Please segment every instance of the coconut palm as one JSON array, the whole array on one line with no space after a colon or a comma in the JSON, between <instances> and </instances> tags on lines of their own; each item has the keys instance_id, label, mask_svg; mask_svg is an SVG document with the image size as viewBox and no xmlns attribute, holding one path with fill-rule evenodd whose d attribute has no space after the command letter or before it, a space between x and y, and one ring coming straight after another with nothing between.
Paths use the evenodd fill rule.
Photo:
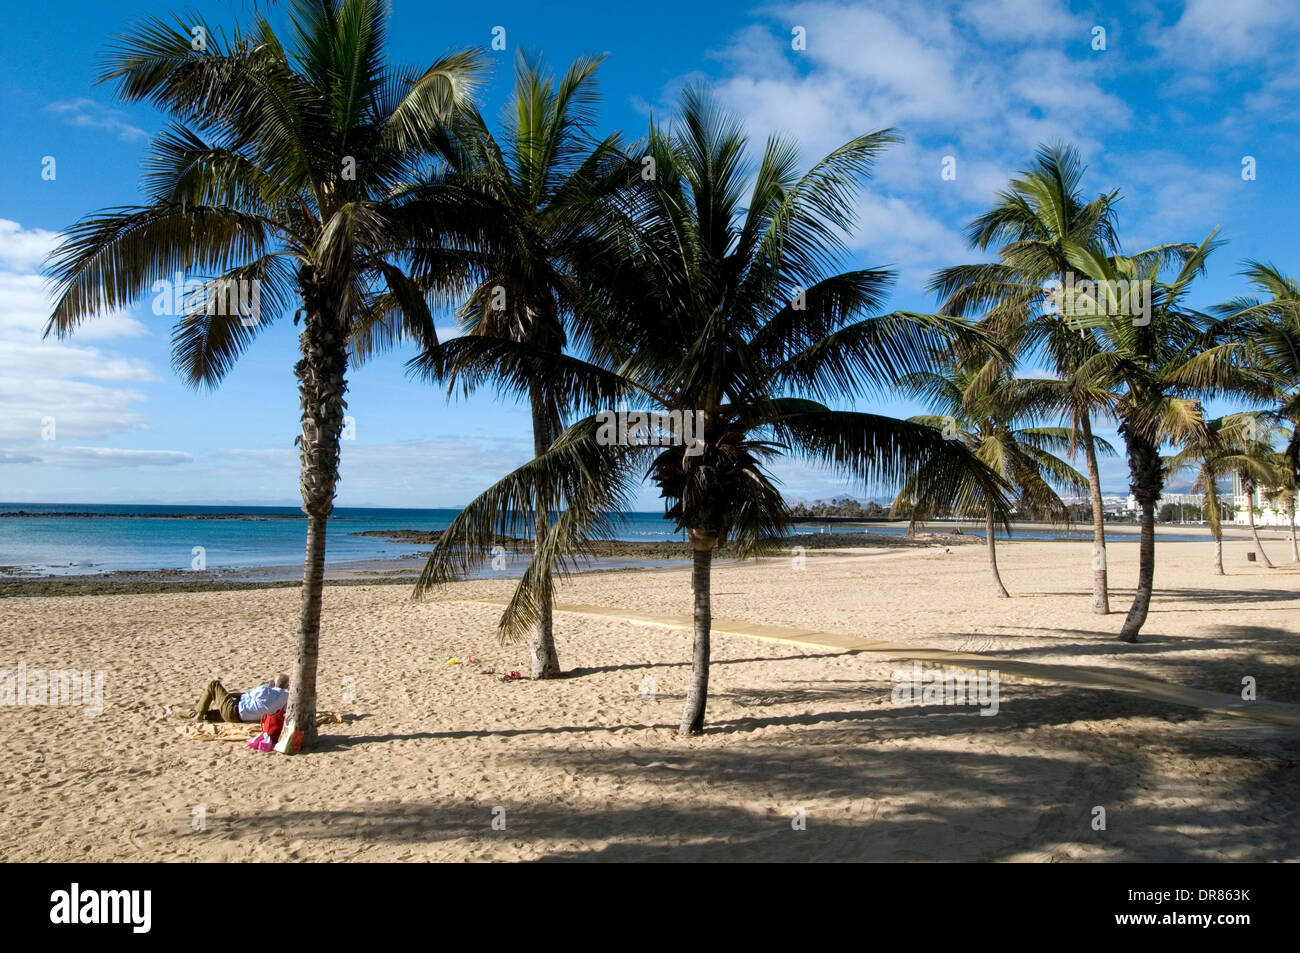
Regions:
<instances>
[{"instance_id":1,"label":"coconut palm","mask_svg":"<svg viewBox=\"0 0 1300 953\"><path fill-rule=\"evenodd\" d=\"M703 730L709 677L711 564L716 548L727 543L743 556L770 545L788 529L788 511L767 465L783 453L824 463L856 480L900 483L910 473L928 497L959 500L978 491L995 500L999 519L1007 516L1001 481L958 442L948 441L929 427L873 414L834 409L821 401L887 388L899 375L925 369L941 343L967 345L984 339L955 318L880 312L891 276L881 270L834 271L845 250L842 237L853 227L856 192L877 153L896 139L886 130L852 139L801 174L795 143L775 136L767 141L751 177L745 160L747 139L740 125L696 88L682 94L679 119L670 129L652 128L642 162L647 177L609 203L603 237L574 273L602 317L600 366L586 373L572 357L562 369L597 394L611 369L648 411L671 415L646 425L639 412L591 415L573 422L546 452L510 474L468 505L438 540L420 581L419 590L456 578L487 552L497 536L527 525L539 485L558 512L501 620L502 633L519 632L536 618L547 568L567 570L593 537L609 531L618 511L627 509L647 474L665 499L665 516L687 535L692 552L695 648L681 731L690 735Z\"/></svg>"},{"instance_id":2,"label":"coconut palm","mask_svg":"<svg viewBox=\"0 0 1300 953\"><path fill-rule=\"evenodd\" d=\"M1135 258L1113 255L1098 247L1074 251L1069 257L1076 270L1095 283L1092 294L1078 296L1066 306L1086 315L1098 334L1101 349L1093 367L1095 384L1119 392L1113 411L1126 446L1132 490L1140 509L1139 577L1135 597L1118 638L1135 643L1149 611L1154 579L1155 507L1164 485L1164 463L1159 451L1164 443L1208 442L1209 436L1200 400L1228 395L1261 401L1275 391L1277 375L1250 365L1248 343L1237 339L1223 340L1221 328L1208 316L1187 307L1186 299L1195 278L1204 273L1207 258L1218 245L1213 232L1197 247L1180 251L1183 260L1175 274L1164 280L1160 257ZM1138 300L1146 301L1140 313L1133 313Z\"/></svg>"},{"instance_id":3,"label":"coconut palm","mask_svg":"<svg viewBox=\"0 0 1300 953\"><path fill-rule=\"evenodd\" d=\"M1187 436L1178 452L1166 460L1166 472L1173 473L1187 469L1195 469L1194 486L1201 491L1214 544L1214 570L1216 575L1224 575L1222 556L1222 526L1218 481L1229 474L1252 473L1255 479L1270 479L1274 474L1274 470L1245 450L1245 435L1254 433L1257 422L1254 414L1235 414L1207 421L1203 429L1196 429Z\"/></svg>"},{"instance_id":4,"label":"coconut palm","mask_svg":"<svg viewBox=\"0 0 1300 953\"><path fill-rule=\"evenodd\" d=\"M1033 164L998 193L996 205L973 221L967 230L968 240L980 252L997 247L998 262L946 268L935 275L930 288L944 299L943 312L955 314L985 314L985 318L1019 355L1041 349L1058 380L1056 386L1059 408L1071 428L1071 454L1081 446L1087 470L1093 529L1093 612L1109 613L1108 574L1106 569L1104 514L1093 422L1113 404L1113 394L1095 386L1087 364L1098 350L1094 335L1063 319L1053 296L1043 294L1046 285L1063 288L1073 285L1070 255L1077 248L1094 246L1117 251L1113 206L1119 191L1106 192L1088 201L1083 197L1082 181L1085 169L1075 148L1059 144L1040 147Z\"/></svg>"},{"instance_id":5,"label":"coconut palm","mask_svg":"<svg viewBox=\"0 0 1300 953\"><path fill-rule=\"evenodd\" d=\"M1278 429L1265 415L1248 415L1236 434L1234 470L1247 501L1247 515L1256 554L1267 569L1275 568L1262 546L1255 518L1255 502L1257 495L1264 496L1286 483L1289 478L1286 456L1275 450L1273 441Z\"/></svg>"},{"instance_id":6,"label":"coconut palm","mask_svg":"<svg viewBox=\"0 0 1300 953\"><path fill-rule=\"evenodd\" d=\"M174 365L191 385L215 387L261 330L297 305L301 356L295 367L302 409L300 487L308 526L296 659L286 723L315 738L316 681L326 528L335 495L350 346L359 355L406 337L430 344L436 338L423 287L457 284L463 263L438 253L443 235L475 220L473 203L411 184L434 147L440 122L468 100L481 67L478 53L449 54L424 70L384 64L385 7L383 0L300 0L290 5L291 41L287 47L260 13L228 39L198 17L146 20L120 39L102 75L126 102L151 102L174 117L150 149L146 204L96 212L73 226L51 258L58 298L46 333L69 334L84 320L131 304L157 281L181 273L202 281L200 293L189 298L172 334ZM220 303L228 288L256 287L260 308L235 309ZM423 249L420 286L400 266L413 249Z\"/></svg>"},{"instance_id":7,"label":"coconut palm","mask_svg":"<svg viewBox=\"0 0 1300 953\"><path fill-rule=\"evenodd\" d=\"M1288 514L1289 532L1289 539L1292 551L1292 562L1300 562L1300 542L1296 536L1296 520L1297 488L1288 462L1284 476L1287 481L1275 491L1274 498Z\"/></svg>"},{"instance_id":8,"label":"coconut palm","mask_svg":"<svg viewBox=\"0 0 1300 953\"><path fill-rule=\"evenodd\" d=\"M617 150L617 135L596 143L591 133L598 96L594 76L602 58L586 57L576 60L557 82L539 61L521 56L517 59L514 94L504 113L504 136L500 145L476 111L465 111L440 149L448 176L497 206L500 230L484 237L475 257L477 282L459 311L468 334L424 352L410 364L416 373L470 391L487 380L505 383L496 361L508 351L508 340L559 356L572 335L586 337L585 314L570 272L587 234L586 221L599 206L601 192L625 184L631 169ZM557 385L553 365L542 365L524 387L531 414L535 455L543 454L563 428L564 416L572 410L574 394ZM547 581L530 647L533 678L557 677L561 672L553 634L551 598ZM551 506L541 498L535 504L534 546L544 539Z\"/></svg>"},{"instance_id":9,"label":"coconut palm","mask_svg":"<svg viewBox=\"0 0 1300 953\"><path fill-rule=\"evenodd\" d=\"M1260 293L1235 298L1213 309L1224 321L1225 331L1236 334L1251 342L1254 359L1278 373L1285 380L1280 388L1274 418L1289 423L1289 432L1284 451L1290 468L1289 484L1300 481L1300 280L1285 275L1275 265L1247 259L1241 272Z\"/></svg>"},{"instance_id":10,"label":"coconut palm","mask_svg":"<svg viewBox=\"0 0 1300 953\"><path fill-rule=\"evenodd\" d=\"M936 428L947 438L961 441L978 461L1000 475L1015 493L1016 509L1033 517L1061 522L1068 521L1068 509L1054 488L1083 489L1089 480L1052 452L1071 449L1074 435L1070 428L1041 426L1034 421L1033 381L1016 380L998 368L997 363L978 365L938 357L936 370L905 375L897 385L903 393L928 403L937 413L912 417L911 421ZM992 500L978 499L973 502L984 518L990 571L999 597L1009 596L998 571L996 553L996 512ZM932 513L948 507L948 500L920 499L909 481L894 501L895 512ZM1098 449L1113 456L1115 452L1103 439L1094 437Z\"/></svg>"},{"instance_id":11,"label":"coconut palm","mask_svg":"<svg viewBox=\"0 0 1300 953\"><path fill-rule=\"evenodd\" d=\"M1288 518L1293 562L1300 562L1300 539L1297 539L1296 524L1297 495L1300 490L1292 449L1300 444L1296 433L1298 428L1295 423L1288 422L1281 427L1285 448L1280 455L1280 480L1275 492L1275 498L1288 514Z\"/></svg>"}]
</instances>

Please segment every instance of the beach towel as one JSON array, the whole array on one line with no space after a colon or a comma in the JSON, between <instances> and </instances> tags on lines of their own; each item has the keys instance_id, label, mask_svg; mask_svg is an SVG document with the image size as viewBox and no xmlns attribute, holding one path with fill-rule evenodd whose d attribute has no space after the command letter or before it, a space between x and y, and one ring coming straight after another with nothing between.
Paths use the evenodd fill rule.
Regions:
<instances>
[{"instance_id":1,"label":"beach towel","mask_svg":"<svg viewBox=\"0 0 1300 953\"><path fill-rule=\"evenodd\" d=\"M200 740L234 742L247 742L263 731L262 723L258 722L235 723L223 722L205 722L195 723L187 722L181 725L173 725L174 729L180 736ZM330 712L318 712L316 718L316 726L334 723L345 723L352 717Z\"/></svg>"}]
</instances>

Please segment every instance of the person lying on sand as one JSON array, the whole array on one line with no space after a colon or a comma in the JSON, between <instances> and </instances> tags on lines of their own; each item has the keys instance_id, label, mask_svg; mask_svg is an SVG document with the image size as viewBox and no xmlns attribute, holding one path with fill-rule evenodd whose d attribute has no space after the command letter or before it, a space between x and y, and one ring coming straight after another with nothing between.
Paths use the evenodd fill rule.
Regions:
<instances>
[{"instance_id":1,"label":"person lying on sand","mask_svg":"<svg viewBox=\"0 0 1300 953\"><path fill-rule=\"evenodd\" d=\"M231 693L216 679L209 682L199 701L197 709L190 721L258 722L264 716L280 711L286 707L288 699L289 676L281 672L271 680L251 690L240 693Z\"/></svg>"}]
</instances>

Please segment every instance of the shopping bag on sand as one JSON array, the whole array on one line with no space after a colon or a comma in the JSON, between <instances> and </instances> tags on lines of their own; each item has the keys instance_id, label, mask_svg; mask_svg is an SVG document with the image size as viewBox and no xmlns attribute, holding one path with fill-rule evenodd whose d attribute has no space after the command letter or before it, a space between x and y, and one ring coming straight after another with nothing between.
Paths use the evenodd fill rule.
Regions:
<instances>
[{"instance_id":1,"label":"shopping bag on sand","mask_svg":"<svg viewBox=\"0 0 1300 953\"><path fill-rule=\"evenodd\" d=\"M286 721L274 750L282 754L294 754L300 752L304 731L296 729L296 722Z\"/></svg>"},{"instance_id":2,"label":"shopping bag on sand","mask_svg":"<svg viewBox=\"0 0 1300 953\"><path fill-rule=\"evenodd\" d=\"M265 732L261 732L248 741L248 747L253 750L260 751L270 751L274 750L275 744L271 737Z\"/></svg>"},{"instance_id":3,"label":"shopping bag on sand","mask_svg":"<svg viewBox=\"0 0 1300 953\"><path fill-rule=\"evenodd\" d=\"M262 719L262 730L269 738L272 744L278 741L284 724L285 714L282 710L271 714L264 715Z\"/></svg>"}]
</instances>

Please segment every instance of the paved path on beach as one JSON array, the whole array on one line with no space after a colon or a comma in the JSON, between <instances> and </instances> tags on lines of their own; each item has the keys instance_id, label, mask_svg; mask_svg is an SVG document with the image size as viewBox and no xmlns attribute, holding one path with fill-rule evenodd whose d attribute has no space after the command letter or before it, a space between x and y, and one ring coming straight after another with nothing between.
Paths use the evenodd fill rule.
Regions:
<instances>
[{"instance_id":1,"label":"paved path on beach","mask_svg":"<svg viewBox=\"0 0 1300 953\"><path fill-rule=\"evenodd\" d=\"M1022 681L1125 692L1151 699L1190 707L1217 714L1236 716L1273 724L1300 727L1300 705L1259 700L1246 702L1238 696L1188 687L1099 668L1011 660L988 655L922 648L843 634L714 618L711 626L713 633L744 636L769 641L810 647L876 653L885 658L922 661L967 670L996 668L1000 675ZM692 617L634 612L624 608L577 604L555 604L556 611L676 629L693 630ZM469 600L503 608L508 602L504 599Z\"/></svg>"}]
</instances>

